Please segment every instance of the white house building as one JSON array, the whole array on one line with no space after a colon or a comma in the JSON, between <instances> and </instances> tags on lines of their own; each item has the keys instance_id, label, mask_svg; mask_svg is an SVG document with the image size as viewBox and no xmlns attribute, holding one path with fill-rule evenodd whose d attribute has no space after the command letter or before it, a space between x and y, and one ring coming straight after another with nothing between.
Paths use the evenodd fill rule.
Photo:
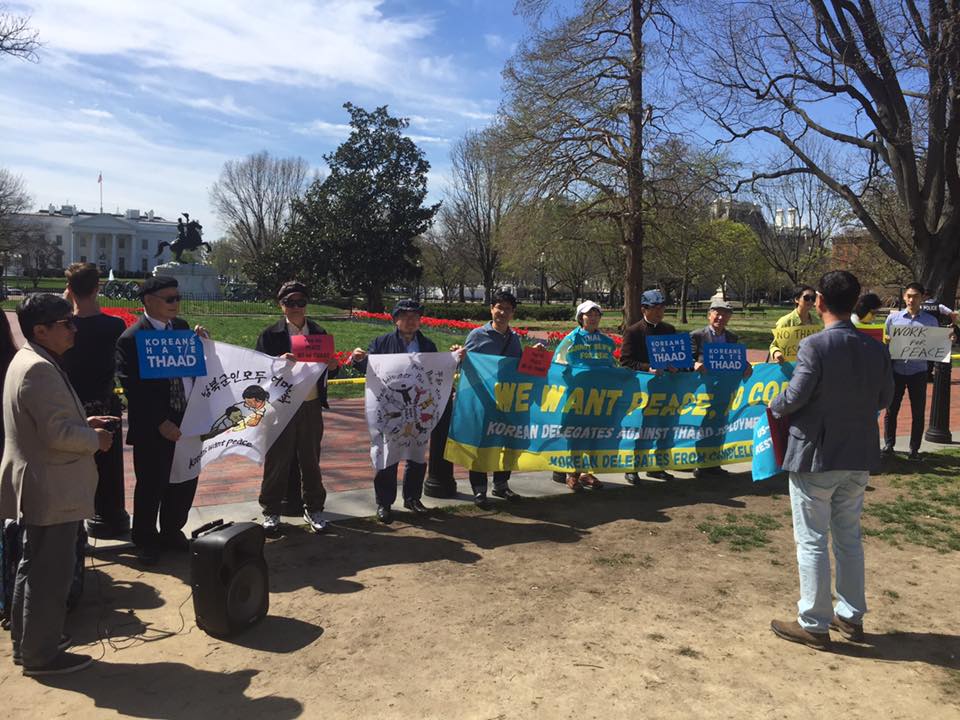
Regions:
<instances>
[{"instance_id":1,"label":"white house building","mask_svg":"<svg viewBox=\"0 0 960 720\"><path fill-rule=\"evenodd\" d=\"M65 267L74 262L93 262L105 273L111 269L118 274L136 272L150 273L157 264L169 259L169 251L165 257L155 258L160 241L172 242L177 236L177 224L155 215L152 210L143 215L137 209L129 209L123 214L92 213L78 210L72 205L63 205L59 209L52 205L33 213L21 213L12 217L17 223L25 226L32 236L44 239L56 257L48 259L47 267ZM9 257L10 274L20 274L25 267L32 267L32 263L22 258Z\"/></svg>"}]
</instances>

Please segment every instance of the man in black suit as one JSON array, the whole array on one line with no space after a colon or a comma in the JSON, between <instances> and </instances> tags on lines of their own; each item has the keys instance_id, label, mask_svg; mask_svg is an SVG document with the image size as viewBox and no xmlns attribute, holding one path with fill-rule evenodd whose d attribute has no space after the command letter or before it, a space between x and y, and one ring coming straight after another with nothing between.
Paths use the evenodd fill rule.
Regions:
<instances>
[{"instance_id":1,"label":"man in black suit","mask_svg":"<svg viewBox=\"0 0 960 720\"><path fill-rule=\"evenodd\" d=\"M324 403L326 380L338 374L339 366L334 359L298 410L267 452L259 500L263 514L263 526L268 535L275 536L279 533L280 508L294 462L298 466L301 479L304 508L304 518L313 531L319 533L325 531L326 523L322 515L326 494L319 465L323 427L322 407ZM257 341L256 350L275 357L282 356L293 362L291 335L324 335L327 331L305 316L310 293L305 285L295 280L281 285L277 299L284 318L263 330Z\"/></svg>"},{"instance_id":2,"label":"man in black suit","mask_svg":"<svg viewBox=\"0 0 960 720\"><path fill-rule=\"evenodd\" d=\"M181 483L169 483L176 441L181 437L180 428L193 378L145 379L140 378L139 356L135 337L137 333L169 329L189 330L187 322L177 316L180 299L177 280L171 277L155 276L144 281L141 294L145 312L140 321L125 330L117 342L117 373L127 399L128 425L127 443L133 446L134 469L136 477L132 539L144 564L155 564L162 549L189 551L189 542L183 532L197 486L197 478ZM203 337L209 336L200 325L194 330Z\"/></svg>"}]
</instances>

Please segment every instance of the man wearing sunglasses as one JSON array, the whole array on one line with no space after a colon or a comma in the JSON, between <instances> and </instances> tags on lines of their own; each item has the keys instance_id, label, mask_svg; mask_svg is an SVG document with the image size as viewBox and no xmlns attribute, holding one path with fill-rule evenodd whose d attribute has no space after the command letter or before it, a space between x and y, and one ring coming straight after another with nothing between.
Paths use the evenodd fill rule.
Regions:
<instances>
[{"instance_id":1,"label":"man wearing sunglasses","mask_svg":"<svg viewBox=\"0 0 960 720\"><path fill-rule=\"evenodd\" d=\"M42 676L63 674L82 669L91 663L90 656L64 652L70 641L63 633L68 596L76 564L76 549L79 523L93 515L98 475L93 455L110 449L114 434L107 428L120 419L112 416L88 416L62 365L64 353L73 346L76 333L70 302L55 294L39 293L25 298L16 312L25 341L9 365L3 395L5 439L0 475L0 518L20 521L24 532L23 550L17 572L10 615L14 663L23 667L23 675Z\"/></svg>"},{"instance_id":2,"label":"man wearing sunglasses","mask_svg":"<svg viewBox=\"0 0 960 720\"><path fill-rule=\"evenodd\" d=\"M778 319L775 326L777 328L810 325L819 325L820 321L817 315L813 311L816 299L816 290L808 285L801 285L796 288L793 295L793 299L796 305L794 310ZM783 349L778 346L775 339L769 347L769 359L780 364L786 360Z\"/></svg>"},{"instance_id":3,"label":"man wearing sunglasses","mask_svg":"<svg viewBox=\"0 0 960 720\"><path fill-rule=\"evenodd\" d=\"M262 509L264 530L270 536L278 536L281 505L292 471L300 476L304 509L303 517L314 532L321 533L327 528L322 514L326 496L319 464L324 427L322 414L327 379L337 376L339 366L334 359L311 390L297 412L271 446L266 455L259 501ZM264 329L257 340L256 351L294 361L291 338L295 335L325 335L326 330L305 316L309 297L308 289L302 282L290 281L283 284L276 295L283 317L278 322Z\"/></svg>"},{"instance_id":4,"label":"man wearing sunglasses","mask_svg":"<svg viewBox=\"0 0 960 720\"><path fill-rule=\"evenodd\" d=\"M181 438L180 427L194 378L141 379L139 369L139 356L135 338L137 333L167 330L189 330L189 324L178 316L181 298L176 278L164 276L146 278L141 291L144 313L139 322L126 329L117 342L117 374L127 399L128 425L127 444L132 445L136 483L134 493L134 514L132 526L132 539L142 563L149 566L157 561L161 550L189 551L189 542L183 532L197 487L197 478L179 483L169 482L176 442ZM202 337L210 337L199 324L194 331Z\"/></svg>"}]
</instances>

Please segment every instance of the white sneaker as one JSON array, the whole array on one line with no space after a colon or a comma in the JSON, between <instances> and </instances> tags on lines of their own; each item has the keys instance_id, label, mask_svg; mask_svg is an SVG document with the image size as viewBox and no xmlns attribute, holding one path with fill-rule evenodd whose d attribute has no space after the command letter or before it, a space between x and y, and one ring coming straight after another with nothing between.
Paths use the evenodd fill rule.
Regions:
<instances>
[{"instance_id":1,"label":"white sneaker","mask_svg":"<svg viewBox=\"0 0 960 720\"><path fill-rule=\"evenodd\" d=\"M327 526L327 522L323 519L321 510L312 512L305 509L303 516L306 521L314 532L319 533L324 532Z\"/></svg>"},{"instance_id":2,"label":"white sneaker","mask_svg":"<svg viewBox=\"0 0 960 720\"><path fill-rule=\"evenodd\" d=\"M274 535L279 533L280 525L280 519L279 515L271 514L266 514L263 516L262 527L267 535Z\"/></svg>"}]
</instances>

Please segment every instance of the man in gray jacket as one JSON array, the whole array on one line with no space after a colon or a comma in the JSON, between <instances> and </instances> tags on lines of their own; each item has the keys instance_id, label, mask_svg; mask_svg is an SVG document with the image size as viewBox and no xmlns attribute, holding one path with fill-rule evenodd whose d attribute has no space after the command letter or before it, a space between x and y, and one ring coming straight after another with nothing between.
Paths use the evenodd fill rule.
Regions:
<instances>
[{"instance_id":1,"label":"man in gray jacket","mask_svg":"<svg viewBox=\"0 0 960 720\"><path fill-rule=\"evenodd\" d=\"M859 281L847 271L832 271L821 277L817 288L816 308L824 322L824 330L801 341L795 370L787 389L770 403L770 410L777 417L789 417L789 437L782 469L789 471L790 493L800 580L800 596L797 621L772 621L771 628L778 637L822 650L830 648L830 628L852 641L863 641L862 617L867 610L864 589L864 561L860 526L863 498L869 475L880 463L877 413L889 405L894 390L890 356L882 344L855 329L849 317L860 293ZM836 567L836 606L831 608L831 582L828 533L832 533Z\"/></svg>"},{"instance_id":2,"label":"man in gray jacket","mask_svg":"<svg viewBox=\"0 0 960 720\"><path fill-rule=\"evenodd\" d=\"M71 303L56 294L35 294L25 299L16 312L26 343L12 359L3 388L4 447L0 473L0 518L20 520L24 531L22 555L17 571L11 613L11 632L14 664L23 665L23 675L44 676L71 672L90 665L91 657L64 651L70 639L62 635L67 598L76 562L76 543L80 521L94 515L94 496L99 479L93 455L110 449L114 433L107 429L120 421L118 417L104 416L86 417L83 406L60 365L64 353L73 346L75 334Z\"/></svg>"}]
</instances>

